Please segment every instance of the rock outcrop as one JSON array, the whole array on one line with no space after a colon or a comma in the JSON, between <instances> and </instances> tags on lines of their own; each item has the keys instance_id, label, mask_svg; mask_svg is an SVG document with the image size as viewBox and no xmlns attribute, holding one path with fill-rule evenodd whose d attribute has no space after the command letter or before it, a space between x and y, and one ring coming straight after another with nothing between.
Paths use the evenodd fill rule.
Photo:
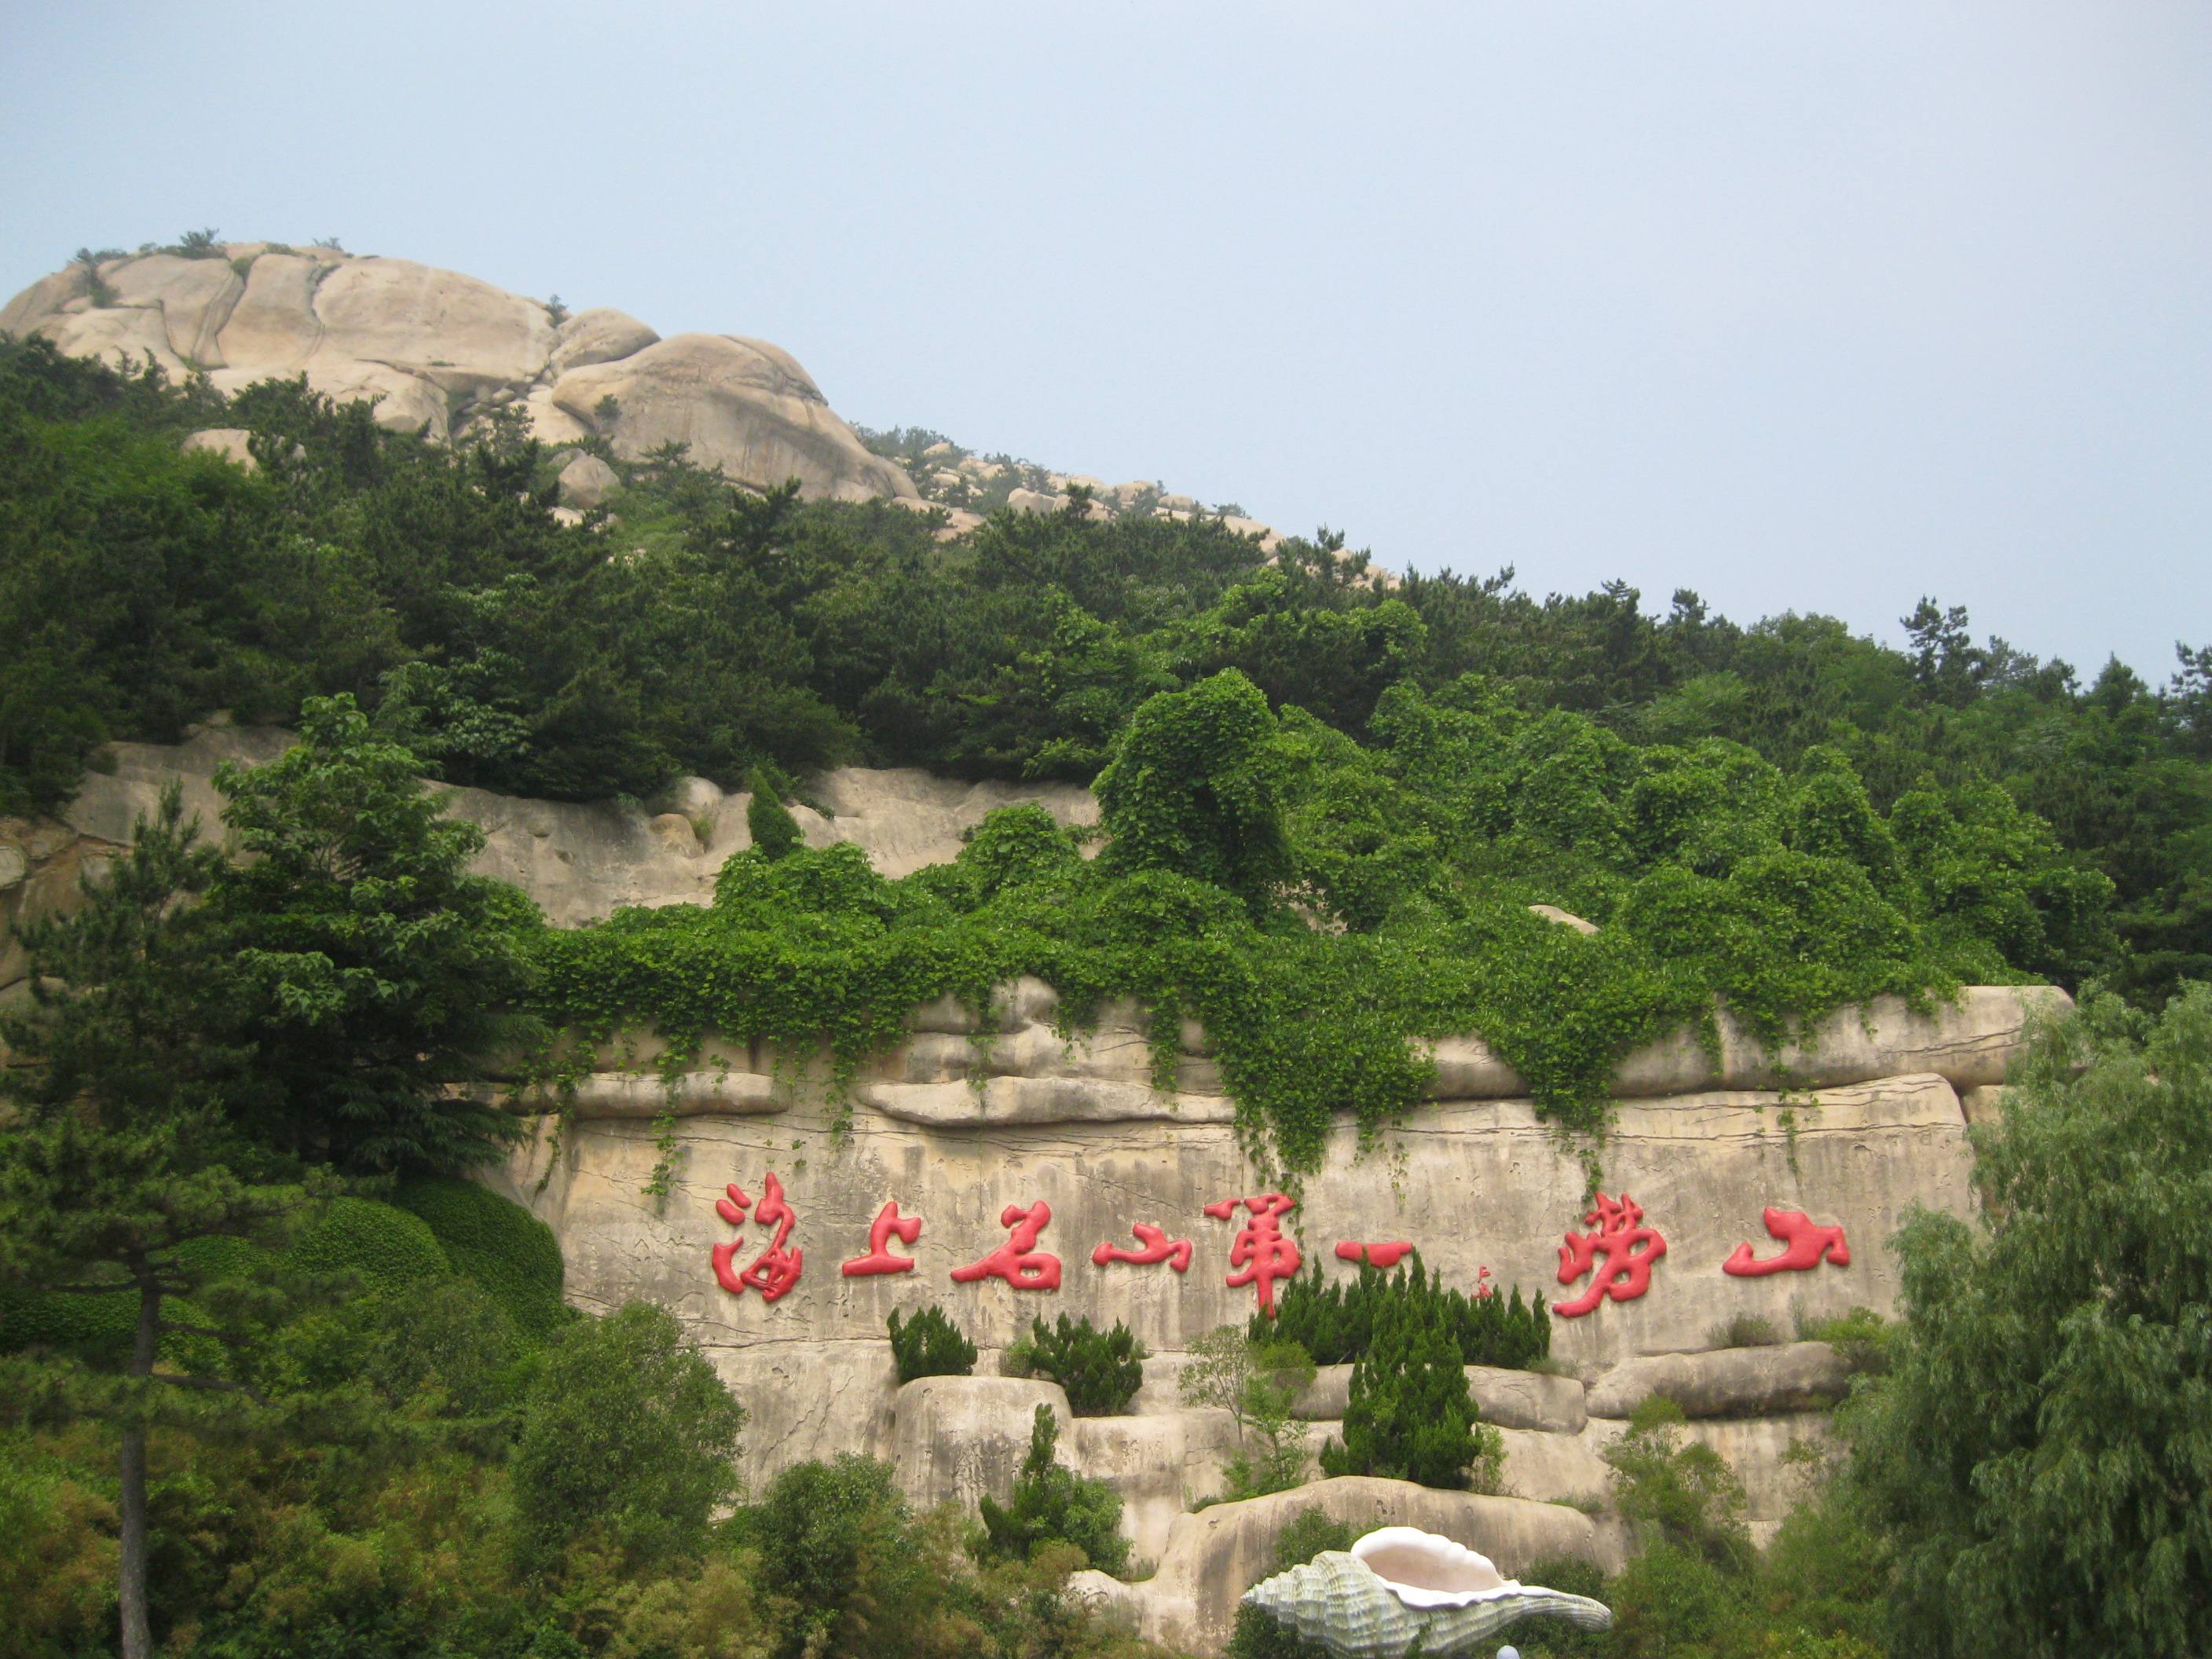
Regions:
<instances>
[{"instance_id":1,"label":"rock outcrop","mask_svg":"<svg viewBox=\"0 0 2212 1659\"><path fill-rule=\"evenodd\" d=\"M557 446L597 434L629 459L673 441L689 445L690 459L757 488L796 477L810 499L916 498L914 484L898 465L870 453L793 357L777 347L734 336L686 335L666 340L622 312L597 307L564 319L550 307L466 276L404 259L356 257L332 248L234 242L186 252L149 252L72 266L30 286L0 310L0 333L47 338L64 352L118 362L154 361L175 380L202 371L219 390L235 391L258 380L304 374L313 389L339 399L374 398L379 424L447 440L494 410L520 404L537 436Z\"/></svg>"}]
</instances>

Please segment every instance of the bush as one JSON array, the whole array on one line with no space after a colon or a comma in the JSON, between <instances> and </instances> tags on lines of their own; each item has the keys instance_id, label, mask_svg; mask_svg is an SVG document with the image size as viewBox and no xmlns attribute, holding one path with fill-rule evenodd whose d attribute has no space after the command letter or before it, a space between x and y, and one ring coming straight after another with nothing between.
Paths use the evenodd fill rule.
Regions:
<instances>
[{"instance_id":1,"label":"bush","mask_svg":"<svg viewBox=\"0 0 2212 1659\"><path fill-rule=\"evenodd\" d=\"M1367 1352L1353 1364L1341 1441L1332 1441L1321 1453L1322 1468L1328 1476L1372 1475L1449 1489L1494 1486L1503 1446L1494 1430L1481 1430L1456 1343L1436 1306L1407 1297L1385 1304L1379 1310ZM1479 1464L1485 1466L1479 1481L1469 1473Z\"/></svg>"},{"instance_id":2,"label":"bush","mask_svg":"<svg viewBox=\"0 0 2212 1659\"><path fill-rule=\"evenodd\" d=\"M794 1466L776 1477L762 1504L744 1516L744 1530L760 1553L762 1589L795 1605L776 1653L814 1656L903 1654L914 1650L912 1627L941 1589L906 1503L896 1488L888 1463L847 1453L830 1463L814 1462Z\"/></svg>"},{"instance_id":3,"label":"bush","mask_svg":"<svg viewBox=\"0 0 2212 1659\"><path fill-rule=\"evenodd\" d=\"M1739 1314L1708 1331L1708 1344L1713 1350L1779 1346L1786 1340L1770 1319L1757 1314Z\"/></svg>"},{"instance_id":4,"label":"bush","mask_svg":"<svg viewBox=\"0 0 2212 1659\"><path fill-rule=\"evenodd\" d=\"M1525 1303L1517 1285L1506 1299L1492 1295L1471 1297L1427 1273L1416 1252L1393 1273L1364 1266L1350 1285L1325 1283L1318 1260L1285 1287L1273 1322L1256 1314L1249 1327L1252 1339L1297 1342L1319 1365L1355 1362L1366 1352L1380 1310L1403 1298L1421 1305L1428 1316L1442 1319L1457 1343L1464 1364L1531 1370L1550 1354L1551 1315L1541 1296Z\"/></svg>"},{"instance_id":5,"label":"bush","mask_svg":"<svg viewBox=\"0 0 2212 1659\"><path fill-rule=\"evenodd\" d=\"M1023 1374L1044 1375L1059 1384L1067 1395L1072 1412L1078 1416L1111 1415L1123 1412L1142 1384L1145 1349L1119 1320L1110 1332L1100 1333L1087 1317L1073 1321L1064 1313L1050 1328L1040 1319L1033 1322L1031 1334L1008 1350L1008 1364Z\"/></svg>"},{"instance_id":6,"label":"bush","mask_svg":"<svg viewBox=\"0 0 2212 1659\"><path fill-rule=\"evenodd\" d=\"M547 1340L577 1315L562 1300L564 1271L558 1243L550 1228L523 1207L474 1182L449 1176L418 1176L402 1182L392 1201L396 1206L420 1218L441 1247L453 1271L479 1284L501 1304L519 1333L533 1342Z\"/></svg>"},{"instance_id":7,"label":"bush","mask_svg":"<svg viewBox=\"0 0 2212 1659\"><path fill-rule=\"evenodd\" d=\"M977 1351L937 1304L932 1304L902 1324L900 1314L895 1310L889 1316L888 1329L900 1384L930 1376L971 1376Z\"/></svg>"},{"instance_id":8,"label":"bush","mask_svg":"<svg viewBox=\"0 0 2212 1659\"><path fill-rule=\"evenodd\" d=\"M1741 1484L1712 1448L1698 1443L1683 1443L1679 1430L1686 1419L1680 1406L1662 1395L1652 1395L1635 1409L1627 1431L1601 1454L1613 1468L1618 1506L1624 1518L1656 1542L1688 1553L1721 1570L1738 1573L1748 1565L1753 1553L1742 1519L1746 1499Z\"/></svg>"},{"instance_id":9,"label":"bush","mask_svg":"<svg viewBox=\"0 0 2212 1659\"><path fill-rule=\"evenodd\" d=\"M386 1291L448 1274L453 1270L448 1258L428 1226L419 1217L391 1205L360 1198L341 1197L331 1200L323 1216L308 1228L285 1253L288 1264L295 1269L313 1274L355 1274L372 1291Z\"/></svg>"},{"instance_id":10,"label":"bush","mask_svg":"<svg viewBox=\"0 0 2212 1659\"><path fill-rule=\"evenodd\" d=\"M1080 1548L1091 1567L1117 1574L1127 1565L1129 1544L1118 1530L1122 1505L1119 1495L1103 1481L1080 1476L1054 1460L1058 1426L1051 1407L1040 1403L1035 1411L1030 1445L1008 1505L1003 1509L987 1495L980 1502L988 1552L1025 1561L1041 1547L1057 1541Z\"/></svg>"},{"instance_id":11,"label":"bush","mask_svg":"<svg viewBox=\"0 0 2212 1659\"><path fill-rule=\"evenodd\" d=\"M1292 1342L1255 1341L1236 1325L1224 1325L1191 1343L1188 1362L1178 1378L1178 1393L1184 1405L1223 1408L1231 1412L1238 1430L1238 1449L1225 1463L1224 1491L1215 1501L1234 1501L1290 1489L1302 1483L1308 1462L1301 1425L1292 1415L1297 1401L1314 1380L1316 1366L1303 1349ZM1249 1427L1260 1441L1255 1453L1248 1449L1244 1433Z\"/></svg>"},{"instance_id":12,"label":"bush","mask_svg":"<svg viewBox=\"0 0 2212 1659\"><path fill-rule=\"evenodd\" d=\"M562 1334L524 1407L523 1425L512 1460L515 1514L527 1556L552 1557L570 1542L589 1538L623 1554L634 1567L696 1553L705 1546L710 1516L735 1491L734 1458L744 1413L672 1315L650 1304L634 1302L600 1319L580 1322Z\"/></svg>"},{"instance_id":13,"label":"bush","mask_svg":"<svg viewBox=\"0 0 2212 1659\"><path fill-rule=\"evenodd\" d=\"M1310 1561L1322 1552L1348 1550L1356 1538L1352 1528L1316 1507L1300 1513L1279 1534L1274 1550L1275 1571L1279 1572Z\"/></svg>"},{"instance_id":14,"label":"bush","mask_svg":"<svg viewBox=\"0 0 2212 1659\"><path fill-rule=\"evenodd\" d=\"M778 860L805 846L803 833L778 793L763 770L755 768L749 779L750 799L745 814L751 846L769 860Z\"/></svg>"}]
</instances>

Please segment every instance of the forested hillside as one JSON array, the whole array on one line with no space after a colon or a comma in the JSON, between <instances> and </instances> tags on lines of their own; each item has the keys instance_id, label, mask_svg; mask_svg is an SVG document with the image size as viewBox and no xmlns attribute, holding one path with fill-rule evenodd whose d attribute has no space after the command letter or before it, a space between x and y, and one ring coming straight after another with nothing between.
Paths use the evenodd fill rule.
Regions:
<instances>
[{"instance_id":1,"label":"forested hillside","mask_svg":"<svg viewBox=\"0 0 2212 1659\"><path fill-rule=\"evenodd\" d=\"M552 457L512 434L455 452L375 428L362 404L334 406L295 386L263 384L232 400L58 356L37 343L0 347L0 811L32 813L61 799L104 738L167 739L210 710L288 722L307 696L345 692L448 780L557 799L647 793L680 771L740 785L758 763L787 786L833 761L921 766L958 775L1091 780L1140 702L1233 668L1297 720L1304 749L1353 768L1305 811L1328 820L1328 870L1301 869L1349 926L1373 928L1395 902L1375 872L1422 863L1409 837L1495 836L1537 809L1515 767L1554 775L1570 754L1608 800L1600 823L1526 825L1565 860L1543 896L1604 921L1655 854L1656 783L1632 804L1638 775L1742 765L1738 744L1791 778L1855 773L1875 813L1968 824L1976 852L1923 850L1929 914L1985 913L2013 969L2073 984L2089 974L2149 1000L2212 966L2212 647L2188 650L2163 688L2113 661L2091 679L1998 640L1974 643L1964 609L1921 601L1900 653L1817 616L1731 623L1685 589L1655 618L1631 588L1537 599L1499 574L1411 576L1386 589L1333 536L1286 544L1272 561L1215 520L1115 522L999 514L964 538L940 544L927 517L891 508L738 494L672 453L620 471L625 487L580 527L555 519ZM1430 823L1384 807L1419 764L1404 750L1413 708L1478 714L1490 737L1482 799L1429 802ZM178 448L184 434L225 424L252 429L256 473ZM1526 857L1455 859L1462 879L1532 874ZM1993 858L2019 879L1998 894L1982 861Z\"/></svg>"}]
</instances>

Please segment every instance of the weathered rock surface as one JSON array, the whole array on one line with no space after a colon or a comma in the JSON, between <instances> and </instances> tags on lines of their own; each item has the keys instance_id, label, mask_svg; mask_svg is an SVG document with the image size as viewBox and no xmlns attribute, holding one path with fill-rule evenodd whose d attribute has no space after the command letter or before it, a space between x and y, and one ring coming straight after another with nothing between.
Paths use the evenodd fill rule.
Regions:
<instances>
[{"instance_id":1,"label":"weathered rock surface","mask_svg":"<svg viewBox=\"0 0 2212 1659\"><path fill-rule=\"evenodd\" d=\"M1592 1417L1625 1419L1655 1394L1673 1400L1690 1418L1740 1418L1815 1409L1837 1403L1848 1391L1850 1367L1827 1342L1802 1341L1779 1345L1632 1358L1611 1368L1589 1386L1586 1407Z\"/></svg>"},{"instance_id":2,"label":"weathered rock surface","mask_svg":"<svg viewBox=\"0 0 2212 1659\"><path fill-rule=\"evenodd\" d=\"M718 465L735 480L765 487L794 476L811 483L810 494L854 501L915 495L911 483L897 467L868 453L793 359L775 346L734 336L684 334L658 341L628 357L572 368L553 384L553 402L575 419L606 437L623 459L637 459L668 442L684 443L700 465Z\"/></svg>"},{"instance_id":3,"label":"weathered rock surface","mask_svg":"<svg viewBox=\"0 0 2212 1659\"><path fill-rule=\"evenodd\" d=\"M203 258L155 252L103 262L96 306L91 273L76 265L34 283L0 309L0 333L46 337L68 354L138 363L149 357L174 380L202 369L226 392L265 379L304 374L313 389L340 399L375 398L378 423L446 440L476 412L520 401L541 440L564 443L600 430L627 459L672 441L690 444L692 460L759 488L796 477L808 498L914 498L916 490L901 467L870 453L792 356L777 347L732 336L686 335L665 342L644 323L611 308L592 308L557 324L547 306L462 274L401 259L352 256L332 249L276 250L258 243L227 245ZM602 417L600 399L610 395L619 412Z\"/></svg>"},{"instance_id":4,"label":"weathered rock surface","mask_svg":"<svg viewBox=\"0 0 2212 1659\"><path fill-rule=\"evenodd\" d=\"M250 432L243 428L209 428L191 434L184 440L181 448L187 453L206 453L217 455L251 472L258 471L258 464L249 448Z\"/></svg>"},{"instance_id":5,"label":"weathered rock surface","mask_svg":"<svg viewBox=\"0 0 2212 1659\"><path fill-rule=\"evenodd\" d=\"M1121 1319L1157 1354L1180 1353L1203 1333L1249 1316L1254 1293L1226 1285L1233 1226L1203 1215L1205 1204L1263 1189L1227 1122L911 1123L860 1103L847 1122L820 1089L799 1086L766 1116L728 1109L678 1121L674 1183L665 1203L644 1190L660 1154L654 1125L635 1115L576 1119L549 1157L550 1121L500 1184L547 1219L562 1242L572 1297L592 1308L646 1294L678 1312L749 1405L770 1382L763 1364L802 1349L831 1369L883 1351L885 1316L940 1302L980 1346L1005 1347L1036 1315L1085 1314L1103 1328ZM1631 1192L1668 1243L1647 1296L1555 1324L1554 1353L1589 1376L1639 1355L1702 1350L1713 1327L1744 1313L1776 1323L1894 1306L1898 1272L1885 1243L1911 1204L1967 1214L1972 1203L1965 1122L1948 1084L1928 1074L1826 1092L1801 1109L1794 1139L1778 1123L1773 1097L1705 1097L1692 1107L1626 1102L1605 1152L1607 1189ZM1559 1297L1556 1272L1563 1231L1581 1227L1586 1177L1578 1156L1522 1102L1454 1102L1421 1107L1362 1161L1352 1124L1341 1125L1290 1221L1305 1254L1349 1276L1329 1252L1338 1238L1411 1237L1449 1282L1470 1284L1487 1264L1497 1285ZM804 1281L775 1305L722 1291L708 1268L710 1247L734 1236L712 1207L726 1181L757 1183L771 1170L783 1180L810 1261ZM1853 1249L1850 1267L1740 1279L1720 1270L1738 1242L1760 1237L1759 1211L1780 1203L1845 1225ZM1018 1291L994 1279L959 1285L948 1274L1006 1242L1001 1211L1045 1200L1053 1214L1038 1245L1064 1264L1058 1293ZM848 1280L834 1264L863 1252L870 1221L888 1199L925 1220L911 1273ZM883 1448L849 1413L747 1444L757 1478L792 1460ZM1477 1378L1492 1419L1566 1426L1574 1386L1565 1378ZM1137 1221L1193 1242L1189 1271L1090 1261L1098 1243L1129 1243ZM793 1072L761 1058L749 1088Z\"/></svg>"},{"instance_id":6,"label":"weathered rock surface","mask_svg":"<svg viewBox=\"0 0 2212 1659\"><path fill-rule=\"evenodd\" d=\"M1275 1540L1298 1515L1317 1510L1360 1533L1386 1524L1408 1525L1447 1536L1487 1556L1509 1577L1524 1571L1541 1559L1565 1557L1617 1567L1623 1548L1617 1532L1570 1508L1516 1498L1444 1492L1393 1480L1351 1477L1316 1482L1290 1492L1212 1507L1176 1520L1152 1579L1128 1585L1092 1571L1075 1574L1069 1589L1087 1601L1131 1619L1141 1636L1171 1647L1218 1653L1233 1627L1236 1603L1245 1589L1273 1571Z\"/></svg>"},{"instance_id":7,"label":"weathered rock surface","mask_svg":"<svg viewBox=\"0 0 2212 1659\"><path fill-rule=\"evenodd\" d=\"M623 905L708 902L720 866L730 853L750 844L744 792L726 793L705 779L685 780L686 817L708 823L709 840L682 843L653 831L652 814L611 803L547 803L467 788L450 791L451 811L484 828L489 842L472 868L523 887L556 926L600 919ZM859 844L885 873L900 874L957 856L963 835L996 807L1027 800L1042 804L1065 824L1095 823L1097 802L1079 787L950 783L915 770L844 769L820 780L819 797L836 815L830 819L802 805L792 809L811 845ZM90 773L27 860L40 867L77 839L111 848L129 842L137 817L154 811L166 784L179 784L187 815L197 814L211 833L219 828L221 801L210 781L216 767L225 761L258 765L282 753L294 739L277 728L209 726L177 745L117 744L108 750L114 770ZM27 848L28 829L0 835L0 844ZM0 986L13 981L0 954Z\"/></svg>"},{"instance_id":8,"label":"weathered rock surface","mask_svg":"<svg viewBox=\"0 0 2212 1659\"><path fill-rule=\"evenodd\" d=\"M568 463L557 477L558 497L563 505L586 510L602 506L619 484L619 478L613 468L596 456L581 453Z\"/></svg>"}]
</instances>

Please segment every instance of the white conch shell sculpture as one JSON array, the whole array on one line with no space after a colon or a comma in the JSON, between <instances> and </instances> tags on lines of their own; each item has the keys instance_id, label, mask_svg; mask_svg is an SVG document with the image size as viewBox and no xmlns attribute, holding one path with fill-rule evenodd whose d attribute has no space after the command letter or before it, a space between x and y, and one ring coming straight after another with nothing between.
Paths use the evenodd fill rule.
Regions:
<instances>
[{"instance_id":1,"label":"white conch shell sculpture","mask_svg":"<svg viewBox=\"0 0 2212 1659\"><path fill-rule=\"evenodd\" d=\"M1596 1601L1505 1579L1488 1559L1446 1538L1408 1528L1391 1527L1367 1534L1355 1543L1351 1553L1330 1552L1255 1585L1242 1598L1340 1659L1400 1659L1419 1638L1424 1656L1463 1656L1498 1632L1528 1617L1558 1616L1584 1630L1605 1629L1613 1622L1610 1610Z\"/></svg>"}]
</instances>

